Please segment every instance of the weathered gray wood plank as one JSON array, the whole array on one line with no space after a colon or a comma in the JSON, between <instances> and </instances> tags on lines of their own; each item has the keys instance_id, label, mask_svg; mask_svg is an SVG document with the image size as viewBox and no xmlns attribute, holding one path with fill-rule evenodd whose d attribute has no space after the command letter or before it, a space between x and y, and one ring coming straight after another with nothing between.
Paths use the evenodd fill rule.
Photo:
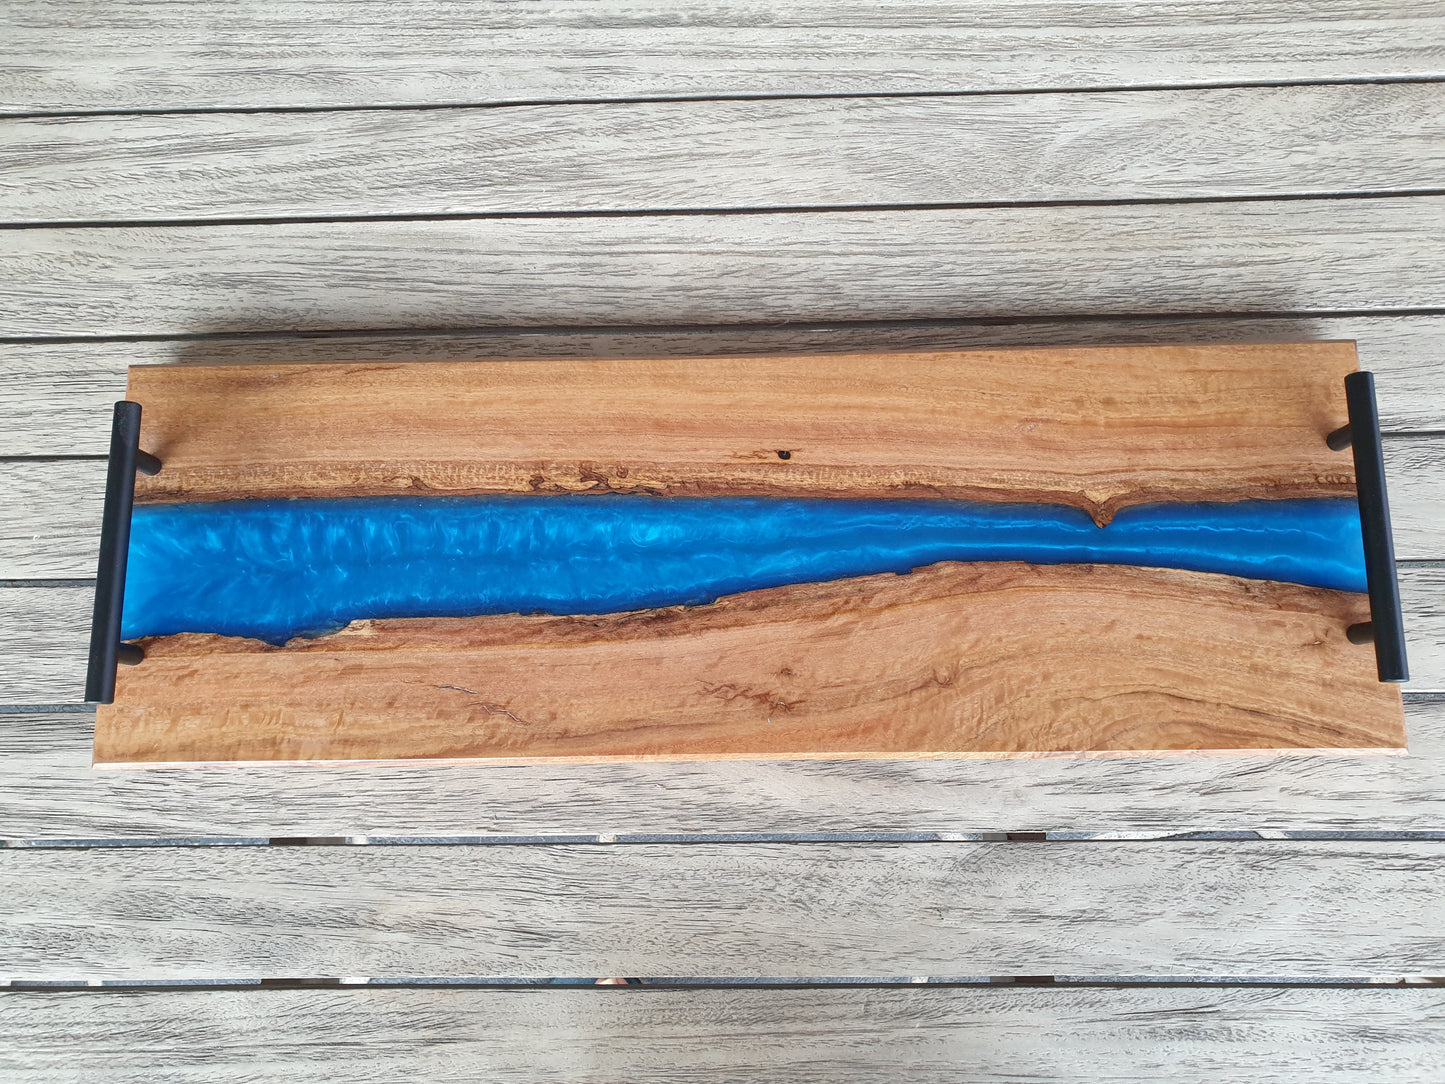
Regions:
<instances>
[{"instance_id":1,"label":"weathered gray wood plank","mask_svg":"<svg viewBox=\"0 0 1445 1084\"><path fill-rule=\"evenodd\" d=\"M1371 978L1390 981L1445 972L1439 889L1445 842L815 843L31 849L1 849L0 957L11 980L316 976L968 976L1009 975Z\"/></svg>"},{"instance_id":2,"label":"weathered gray wood plank","mask_svg":"<svg viewBox=\"0 0 1445 1084\"><path fill-rule=\"evenodd\" d=\"M78 703L83 695L93 588L82 586L8 586L0 587L0 703Z\"/></svg>"},{"instance_id":3,"label":"weathered gray wood plank","mask_svg":"<svg viewBox=\"0 0 1445 1084\"><path fill-rule=\"evenodd\" d=\"M1445 1037L1438 989L1057 988L691 989L602 988L477 990L381 989L110 993L34 992L8 994L0 1030L0 1072L37 1084L231 1082L287 1078L343 1082L552 1081L557 1082L770 1080L875 1084L879 1079L984 1084L1025 1081L1206 1084L1269 1084L1445 1081Z\"/></svg>"},{"instance_id":4,"label":"weathered gray wood plank","mask_svg":"<svg viewBox=\"0 0 1445 1084\"><path fill-rule=\"evenodd\" d=\"M0 525L0 579L91 577L95 572L106 469L104 460L0 461L0 492L8 495L10 514ZM1388 436L1385 441L1386 465L1397 556L1403 560L1445 560L1445 436Z\"/></svg>"},{"instance_id":5,"label":"weathered gray wood plank","mask_svg":"<svg viewBox=\"0 0 1445 1084\"><path fill-rule=\"evenodd\" d=\"M1410 309L1435 307L1445 289L1445 197L1414 197L1153 205L1100 205L917 211L306 223L158 228L41 228L0 232L7 275L0 282L0 335L20 337L150 335L224 331L357 330L557 324L643 324Z\"/></svg>"},{"instance_id":6,"label":"weathered gray wood plank","mask_svg":"<svg viewBox=\"0 0 1445 1084\"><path fill-rule=\"evenodd\" d=\"M1387 432L1445 430L1445 365L1440 364L1440 344L1445 341L1445 316L1361 316L1221 317L861 325L718 329L499 331L426 334L386 333L340 336L265 336L125 342L18 343L0 345L0 391L7 413L26 420L26 425L0 427L0 456L106 454L111 403L125 395L127 366L134 364L223 364L487 359L562 356L582 357L673 356L762 353L812 353L1151 342L1235 342L1358 339L1361 365L1377 373L1382 424Z\"/></svg>"},{"instance_id":7,"label":"weathered gray wood plank","mask_svg":"<svg viewBox=\"0 0 1445 1084\"><path fill-rule=\"evenodd\" d=\"M1445 702L1407 703L1409 757L1264 757L945 762L737 762L481 768L466 765L336 769L246 768L94 772L90 767L92 717L88 714L0 715L0 840L38 840L200 837L519 836L666 834L916 832L953 834L1024 831L1144 838L1196 831L1324 832L1445 830Z\"/></svg>"},{"instance_id":8,"label":"weathered gray wood plank","mask_svg":"<svg viewBox=\"0 0 1445 1084\"><path fill-rule=\"evenodd\" d=\"M0 586L0 704L73 704L81 701L94 590L86 584L47 586ZM1445 691L1445 567L1436 564L1401 564L1400 582L1413 691Z\"/></svg>"},{"instance_id":9,"label":"weathered gray wood plank","mask_svg":"<svg viewBox=\"0 0 1445 1084\"><path fill-rule=\"evenodd\" d=\"M0 214L9 223L105 222L277 217L805 207L1338 194L1438 188L1445 165L1445 83L1206 89L1170 92L778 101L669 102L292 114L208 114L41 118L0 121Z\"/></svg>"},{"instance_id":10,"label":"weathered gray wood plank","mask_svg":"<svg viewBox=\"0 0 1445 1084\"><path fill-rule=\"evenodd\" d=\"M1386 468L1392 525L1396 533L1397 556L1402 560L1437 560L1445 558L1445 438L1416 436L1387 438Z\"/></svg>"},{"instance_id":11,"label":"weathered gray wood plank","mask_svg":"<svg viewBox=\"0 0 1445 1084\"><path fill-rule=\"evenodd\" d=\"M177 5L151 0L104 4L32 0L8 4L4 53L0 53L0 104L13 111L422 104L607 98L970 91L1354 79L1445 75L1439 48L1445 12L1431 0L1382 4L1349 0L1324 6L1299 0L1252 3L1181 0L1151 6L1147 20L1129 3L1068 0L912 2L886 6L801 0L762 8L742 0L526 4L437 2L421 12L380 2L254 0L241 4Z\"/></svg>"},{"instance_id":12,"label":"weathered gray wood plank","mask_svg":"<svg viewBox=\"0 0 1445 1084\"><path fill-rule=\"evenodd\" d=\"M6 518L0 522L0 579L95 577L106 472L105 460L32 460L0 461L0 492L8 493Z\"/></svg>"}]
</instances>

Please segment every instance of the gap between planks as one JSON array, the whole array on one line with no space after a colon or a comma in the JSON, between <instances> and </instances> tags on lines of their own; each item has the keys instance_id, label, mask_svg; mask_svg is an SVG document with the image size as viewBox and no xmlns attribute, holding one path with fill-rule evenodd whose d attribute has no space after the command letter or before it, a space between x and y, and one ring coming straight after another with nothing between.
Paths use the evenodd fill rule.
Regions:
<instances>
[{"instance_id":1,"label":"gap between planks","mask_svg":"<svg viewBox=\"0 0 1445 1084\"><path fill-rule=\"evenodd\" d=\"M1035 210L1124 207L1143 208L1197 205L1286 204L1326 200L1338 202L1445 196L1445 187L1394 187L1366 190L1332 190L1307 193L1250 194L1207 196L1050 199L781 204L737 208L721 204L690 208L659 206L632 209L423 212L217 216L199 215L166 219L145 218L123 219L50 219L27 223L0 223L0 232L18 233L31 230L65 230L184 229L204 226L246 227L405 223L568 221L710 217L715 219L789 215L896 213L1004 210ZM1400 313L1438 311L1423 305L1383 310Z\"/></svg>"},{"instance_id":2,"label":"gap between planks","mask_svg":"<svg viewBox=\"0 0 1445 1084\"><path fill-rule=\"evenodd\" d=\"M655 992L701 990L867 990L926 987L933 989L994 989L1049 988L1061 990L1141 990L1145 989L1206 990L1363 990L1432 988L1445 986L1445 976L1424 975L1382 979L1365 976L1341 976L1323 979L1265 976L1187 977L1020 975L881 976L628 976L625 986L650 988ZM557 976L538 978L507 976L316 976L245 978L166 979L162 978L14 979L0 978L0 995L75 992L107 994L161 992L201 994L220 991L343 990L561 990L625 985L612 982L601 983L594 976Z\"/></svg>"},{"instance_id":3,"label":"gap between planks","mask_svg":"<svg viewBox=\"0 0 1445 1084\"><path fill-rule=\"evenodd\" d=\"M513 836L496 835L243 837L143 837L100 839L0 839L0 849L43 850L276 847L535 847L675 845L712 846L763 844L956 843L1084 843L1157 842L1180 843L1215 842L1252 843L1266 841L1288 844L1294 842L1445 842L1444 828L1420 830L1255 831L1237 830L1160 833L1107 831L1087 832L994 831L946 832L647 833Z\"/></svg>"}]
</instances>

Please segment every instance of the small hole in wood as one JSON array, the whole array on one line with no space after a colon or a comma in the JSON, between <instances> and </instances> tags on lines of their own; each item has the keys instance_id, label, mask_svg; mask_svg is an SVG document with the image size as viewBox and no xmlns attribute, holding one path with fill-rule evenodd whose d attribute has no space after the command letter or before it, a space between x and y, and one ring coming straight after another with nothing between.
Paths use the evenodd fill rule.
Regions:
<instances>
[{"instance_id":1,"label":"small hole in wood","mask_svg":"<svg viewBox=\"0 0 1445 1084\"><path fill-rule=\"evenodd\" d=\"M780 460L789 460L791 457L791 452L787 450L778 450L776 454Z\"/></svg>"},{"instance_id":2,"label":"small hole in wood","mask_svg":"<svg viewBox=\"0 0 1445 1084\"><path fill-rule=\"evenodd\" d=\"M1359 645L1372 643L1374 639L1373 622L1363 622L1349 625L1346 630L1346 636L1350 643Z\"/></svg>"}]
</instances>

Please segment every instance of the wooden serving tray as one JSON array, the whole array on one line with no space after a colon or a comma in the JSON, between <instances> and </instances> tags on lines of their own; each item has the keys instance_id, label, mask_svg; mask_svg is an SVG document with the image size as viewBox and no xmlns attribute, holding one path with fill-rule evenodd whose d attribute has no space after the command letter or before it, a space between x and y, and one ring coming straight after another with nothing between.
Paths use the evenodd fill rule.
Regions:
<instances>
[{"instance_id":1,"label":"wooden serving tray","mask_svg":"<svg viewBox=\"0 0 1445 1084\"><path fill-rule=\"evenodd\" d=\"M143 639L144 662L118 670L114 701L97 709L96 766L479 759L511 763L732 758L943 757L1404 751L1400 691L1378 680L1374 653L1345 634L1372 617L1366 594L1174 569L1000 561L937 563L906 576L874 575L743 592L706 605L583 616L520 615L360 620L339 632L282 646L200 632ZM404 494L572 493L947 498L1063 504L1086 510L1101 525L1131 503L1354 496L1354 463L1325 439L1348 421L1342 379L1357 367L1353 343L1137 347L832 356L131 369L129 396L143 406L140 447L165 465L135 485L136 502Z\"/></svg>"}]
</instances>

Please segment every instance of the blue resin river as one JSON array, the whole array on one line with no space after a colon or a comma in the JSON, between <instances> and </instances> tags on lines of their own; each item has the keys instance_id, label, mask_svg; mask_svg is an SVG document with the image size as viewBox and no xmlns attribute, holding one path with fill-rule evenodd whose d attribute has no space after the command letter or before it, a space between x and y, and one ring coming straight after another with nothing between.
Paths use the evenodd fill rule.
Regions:
<instances>
[{"instance_id":1,"label":"blue resin river","mask_svg":"<svg viewBox=\"0 0 1445 1084\"><path fill-rule=\"evenodd\" d=\"M1201 504L1166 503L1126 508L1102 530L1083 511L1055 505L945 501L745 498L669 498L616 496L408 497L242 501L138 506L134 510L122 634L125 639L190 631L254 637L279 644L296 635L321 635L361 618L477 615L499 613L587 614L705 603L727 594L775 586L913 569L945 560L1126 564L1207 571L1353 591L1367 588L1357 506L1350 498Z\"/></svg>"}]
</instances>

